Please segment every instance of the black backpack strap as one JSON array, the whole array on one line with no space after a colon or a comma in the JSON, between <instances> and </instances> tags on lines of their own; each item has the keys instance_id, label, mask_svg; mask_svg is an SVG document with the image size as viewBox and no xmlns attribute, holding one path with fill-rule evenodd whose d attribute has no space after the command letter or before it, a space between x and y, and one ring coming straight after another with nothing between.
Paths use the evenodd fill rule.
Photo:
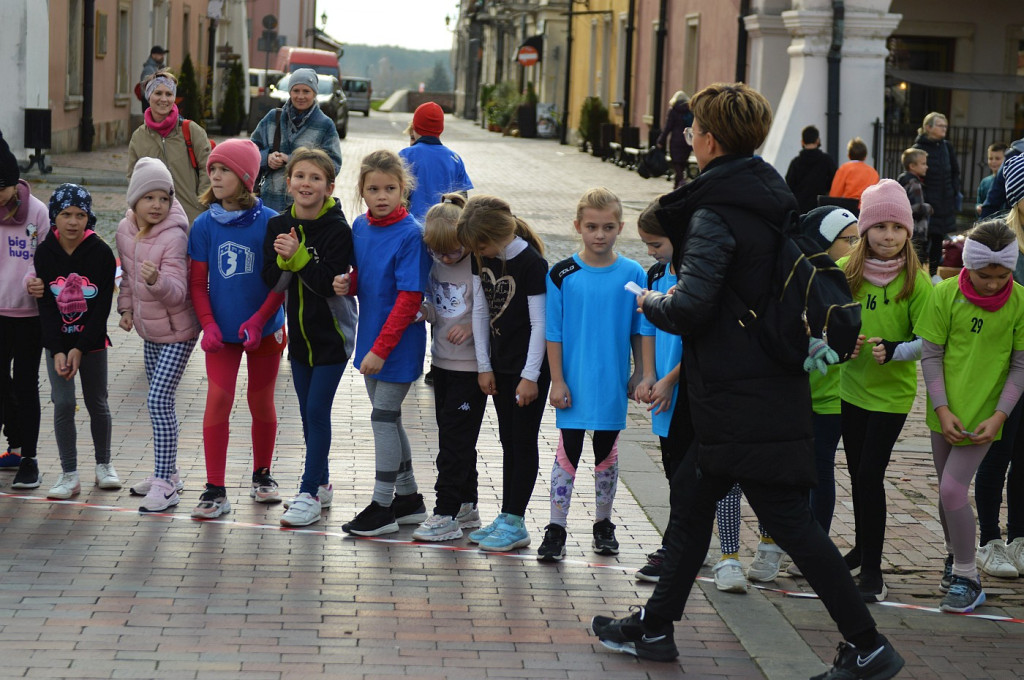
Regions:
<instances>
[{"instance_id":1,"label":"black backpack strap","mask_svg":"<svg viewBox=\"0 0 1024 680\"><path fill-rule=\"evenodd\" d=\"M725 304L736 318L740 326L745 328L757 320L757 314L739 295L730 283L723 288L723 300ZM767 223L780 237L780 247L784 244L784 240L790 237L790 232L796 233L799 223L800 216L798 210L790 210L784 219L784 226L772 223Z\"/></svg>"}]
</instances>

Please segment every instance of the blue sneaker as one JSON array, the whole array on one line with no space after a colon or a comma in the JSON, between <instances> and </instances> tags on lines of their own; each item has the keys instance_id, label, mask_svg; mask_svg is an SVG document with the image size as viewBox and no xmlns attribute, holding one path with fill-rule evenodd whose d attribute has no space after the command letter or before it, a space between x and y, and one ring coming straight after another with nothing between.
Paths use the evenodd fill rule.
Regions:
<instances>
[{"instance_id":1,"label":"blue sneaker","mask_svg":"<svg viewBox=\"0 0 1024 680\"><path fill-rule=\"evenodd\" d=\"M490 535L495 531L499 524L503 523L508 514L504 513L500 513L490 524L469 534L468 539L470 543L479 543Z\"/></svg>"},{"instance_id":2,"label":"blue sneaker","mask_svg":"<svg viewBox=\"0 0 1024 680\"><path fill-rule=\"evenodd\" d=\"M4 452L0 454L0 470L4 470L17 471L21 463L22 456L9 448Z\"/></svg>"},{"instance_id":3,"label":"blue sneaker","mask_svg":"<svg viewBox=\"0 0 1024 680\"><path fill-rule=\"evenodd\" d=\"M524 519L515 515L507 514L504 519L491 534L479 542L479 548L486 551L507 552L528 546L531 541L530 536L524 525Z\"/></svg>"}]
</instances>

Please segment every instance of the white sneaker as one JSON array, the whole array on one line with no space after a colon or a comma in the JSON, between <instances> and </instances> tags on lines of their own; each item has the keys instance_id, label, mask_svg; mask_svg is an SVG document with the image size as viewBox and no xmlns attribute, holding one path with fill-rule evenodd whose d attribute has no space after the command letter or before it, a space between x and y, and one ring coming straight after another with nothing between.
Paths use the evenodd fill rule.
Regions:
<instances>
[{"instance_id":1,"label":"white sneaker","mask_svg":"<svg viewBox=\"0 0 1024 680\"><path fill-rule=\"evenodd\" d=\"M130 487L129 491L131 496L145 496L149 493L152 481L157 478L154 476L146 479ZM179 471L176 470L171 476L171 483L175 486L175 490L180 494L184 488L184 484L179 475Z\"/></svg>"},{"instance_id":2,"label":"white sneaker","mask_svg":"<svg viewBox=\"0 0 1024 680\"><path fill-rule=\"evenodd\" d=\"M318 487L318 493L317 497L319 498L322 510L326 510L332 506L334 492L332 483L327 485L322 485ZM283 506L286 510L291 506L292 499L285 499L283 502Z\"/></svg>"},{"instance_id":3,"label":"white sneaker","mask_svg":"<svg viewBox=\"0 0 1024 680\"><path fill-rule=\"evenodd\" d=\"M1000 539L994 539L985 545L978 548L976 554L976 563L979 569L991 576L1010 579L1018 578L1019 574L1018 570L1007 554L1007 545Z\"/></svg>"},{"instance_id":4,"label":"white sneaker","mask_svg":"<svg viewBox=\"0 0 1024 680\"><path fill-rule=\"evenodd\" d=\"M151 478L149 491L139 507L139 512L143 514L161 512L178 505L179 501L179 495L177 490L173 484L165 480L158 478Z\"/></svg>"},{"instance_id":5,"label":"white sneaker","mask_svg":"<svg viewBox=\"0 0 1024 680\"><path fill-rule=\"evenodd\" d=\"M445 541L460 538L464 535L457 519L447 515L437 515L435 514L426 519L413 533L412 537L417 540L426 541Z\"/></svg>"},{"instance_id":6,"label":"white sneaker","mask_svg":"<svg viewBox=\"0 0 1024 680\"><path fill-rule=\"evenodd\" d=\"M1020 574L1024 574L1024 537L1019 537L1008 543L1006 550L1008 557L1017 569Z\"/></svg>"},{"instance_id":7,"label":"white sneaker","mask_svg":"<svg viewBox=\"0 0 1024 680\"><path fill-rule=\"evenodd\" d=\"M47 497L54 499L68 499L79 494L81 489L78 472L62 472L55 485L48 490Z\"/></svg>"},{"instance_id":8,"label":"white sneaker","mask_svg":"<svg viewBox=\"0 0 1024 680\"><path fill-rule=\"evenodd\" d=\"M763 582L770 582L775 580L779 573L781 560L786 554L777 544L760 541L755 557L747 571L747 578L752 581Z\"/></svg>"},{"instance_id":9,"label":"white sneaker","mask_svg":"<svg viewBox=\"0 0 1024 680\"><path fill-rule=\"evenodd\" d=\"M122 483L111 463L105 464L97 464L95 468L95 480L96 484L100 489L115 490L122 488Z\"/></svg>"},{"instance_id":10,"label":"white sneaker","mask_svg":"<svg viewBox=\"0 0 1024 680\"><path fill-rule=\"evenodd\" d=\"M460 529L475 528L480 528L482 524L478 510L475 504L471 503L462 503L455 518Z\"/></svg>"},{"instance_id":11,"label":"white sneaker","mask_svg":"<svg viewBox=\"0 0 1024 680\"><path fill-rule=\"evenodd\" d=\"M308 493L300 493L289 502L289 507L281 517L280 522L282 526L291 527L298 527L307 526L320 520L322 504L318 498L312 496Z\"/></svg>"},{"instance_id":12,"label":"white sneaker","mask_svg":"<svg viewBox=\"0 0 1024 680\"><path fill-rule=\"evenodd\" d=\"M748 586L748 582L743 571L742 566L737 559L721 559L713 568L715 586L722 592L746 593Z\"/></svg>"}]
</instances>

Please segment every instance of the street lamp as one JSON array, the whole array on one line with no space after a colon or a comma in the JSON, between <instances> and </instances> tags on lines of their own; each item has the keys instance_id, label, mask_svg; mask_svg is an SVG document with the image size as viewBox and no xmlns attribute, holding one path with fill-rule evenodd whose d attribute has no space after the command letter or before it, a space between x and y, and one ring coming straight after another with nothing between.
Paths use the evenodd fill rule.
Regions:
<instances>
[{"instance_id":1,"label":"street lamp","mask_svg":"<svg viewBox=\"0 0 1024 680\"><path fill-rule=\"evenodd\" d=\"M325 10L321 15L322 31L326 33L326 28L328 17L328 16Z\"/></svg>"}]
</instances>

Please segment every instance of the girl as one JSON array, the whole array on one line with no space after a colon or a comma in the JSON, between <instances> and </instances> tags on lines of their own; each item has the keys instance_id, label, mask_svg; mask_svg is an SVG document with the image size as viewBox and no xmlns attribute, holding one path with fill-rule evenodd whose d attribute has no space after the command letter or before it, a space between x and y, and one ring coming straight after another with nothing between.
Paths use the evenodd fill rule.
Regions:
<instances>
[{"instance_id":1,"label":"girl","mask_svg":"<svg viewBox=\"0 0 1024 680\"><path fill-rule=\"evenodd\" d=\"M28 280L36 278L33 262L37 247L49 231L49 219L46 204L33 196L29 184L20 178L20 168L6 141L0 135L0 240L9 246L0 251L0 391L0 413L9 444L7 450L0 455L0 469L15 471L12 489L32 489L41 486L36 457L41 415L38 375L42 346L39 312L35 299L26 288Z\"/></svg>"},{"instance_id":2,"label":"girl","mask_svg":"<svg viewBox=\"0 0 1024 680\"><path fill-rule=\"evenodd\" d=\"M357 188L367 207L367 213L356 218L353 225L354 263L358 270L358 285L354 286L361 311L354 361L363 376L373 409L371 417L375 444L376 477L371 503L341 528L349 534L368 536L397 532L399 524L419 524L428 517L413 474L411 447L401 421L401 405L412 383L422 372L426 341L425 325L416 321L427 284L429 262L420 225L409 215L404 203L411 184L407 168L397 155L389 151L377 151L363 158ZM335 278L335 293L348 294L348 277L340 275Z\"/></svg>"},{"instance_id":3,"label":"girl","mask_svg":"<svg viewBox=\"0 0 1024 680\"><path fill-rule=\"evenodd\" d=\"M583 243L580 252L554 265L546 280L546 338L551 377L550 403L555 409L560 438L551 473L550 518L536 559L542 562L561 561L565 555L567 517L587 429L592 430L595 471L596 520L592 528L594 553L605 555L618 555L619 546L611 516L618 480L618 441L620 430L625 429L628 399L640 381L642 370L640 322L633 296L623 289L629 281L641 287L646 284L645 272L638 263L615 252L614 245L623 227L621 202L615 194L603 187L588 190L578 202L574 226ZM603 369L594 371L593 338L602 337ZM630 353L632 349L635 370L630 376Z\"/></svg>"},{"instance_id":4,"label":"girl","mask_svg":"<svg viewBox=\"0 0 1024 680\"><path fill-rule=\"evenodd\" d=\"M352 254L352 233L339 204L332 198L335 176L334 164L324 151L302 147L293 151L286 172L287 187L294 201L288 212L270 220L264 242L263 279L276 290L287 288L287 311L291 368L302 419L306 450L305 465L298 494L288 505L279 522L286 527L306 526L320 520L322 507L330 507L333 499L328 463L331 441L331 411L335 394L355 338L355 302L346 298L336 299L348 311L336 321L328 301L336 298L332 284L335 275L348 271Z\"/></svg>"},{"instance_id":5,"label":"girl","mask_svg":"<svg viewBox=\"0 0 1024 680\"><path fill-rule=\"evenodd\" d=\"M837 262L844 269L853 297L862 304L862 331L872 348L846 363L840 373L841 429L851 483L855 517L856 543L844 558L851 571L860 570L859 589L866 602L883 601L887 592L881 573L881 558L886 524L885 473L894 446L914 400L917 386L915 362L920 357L920 340L915 340L914 329L931 295L931 286L912 246L913 215L905 190L895 180L885 179L863 192L858 227L861 238L851 254Z\"/></svg>"},{"instance_id":6,"label":"girl","mask_svg":"<svg viewBox=\"0 0 1024 680\"><path fill-rule=\"evenodd\" d=\"M547 266L541 241L527 224L512 214L510 206L502 199L491 196L474 196L467 203L457 225L458 240L476 256L472 262L474 293L473 331L478 367L478 383L484 394L492 396L499 423L499 436L503 451L503 489L501 513L487 526L470 534L469 539L488 551L506 551L529 546L530 536L524 524L524 515L538 475L538 435L551 376L545 354L545 307Z\"/></svg>"},{"instance_id":7,"label":"girl","mask_svg":"<svg viewBox=\"0 0 1024 680\"><path fill-rule=\"evenodd\" d=\"M457 240L456 225L467 200L458 193L443 195L442 201L427 212L423 238L434 261L429 276L429 295L421 307L426 320L433 325L431 353L439 451L437 457L436 503L433 514L413 534L413 538L430 542L461 538L463 529L480 527L477 499L477 453L475 449L486 404L486 396L477 385L477 365L472 327L473 283L470 254Z\"/></svg>"},{"instance_id":8,"label":"girl","mask_svg":"<svg viewBox=\"0 0 1024 680\"><path fill-rule=\"evenodd\" d=\"M695 437L682 363L683 346L679 336L657 329L644 315L642 321L644 378L633 395L637 401L650 404L652 429L660 438L663 466L667 479L671 483ZM737 483L722 500L717 502L716 515L722 557L713 564L713 576L717 590L744 594L749 586L738 558L742 491ZM637 222L639 236L657 262L648 270L646 288L667 294L677 280L673 263L674 248L671 241L655 214L661 203L656 198L640 215ZM648 556L648 563L635 573L637 580L659 583L667 552L664 545ZM704 565L711 566L710 553Z\"/></svg>"},{"instance_id":9,"label":"girl","mask_svg":"<svg viewBox=\"0 0 1024 680\"><path fill-rule=\"evenodd\" d=\"M968 498L970 483L993 441L1001 437L1002 427L1024 390L1024 289L1013 284L1012 276L1018 256L1015 234L1001 219L980 223L970 231L964 245L964 268L956 279L947 279L938 284L916 330L923 340L922 368L928 393L927 422L930 430L934 463L939 479L939 512L947 548L953 558L947 591L941 603L942 611L969 612L986 601L975 562L975 522Z\"/></svg>"},{"instance_id":10,"label":"girl","mask_svg":"<svg viewBox=\"0 0 1024 680\"><path fill-rule=\"evenodd\" d=\"M188 297L188 219L175 194L172 176L163 162L154 158L141 158L137 163L127 191L129 208L118 229L116 239L123 272L117 303L121 328L129 333L133 328L144 341L144 361L149 387L147 402L154 433L154 475L130 488L131 494L145 496L139 508L140 513L160 512L178 504L182 486L177 467L178 421L175 404L175 394L201 330Z\"/></svg>"},{"instance_id":11,"label":"girl","mask_svg":"<svg viewBox=\"0 0 1024 680\"><path fill-rule=\"evenodd\" d=\"M38 303L54 412L54 429L63 472L47 494L48 498L67 499L80 493L81 487L77 470L77 452L75 418L76 403L74 377L80 373L83 397L89 414L96 461L95 480L100 489L119 489L122 485L110 460L112 423L107 398L107 348L111 345L106 333L106 322L112 302L116 264L112 251L93 230L97 219L91 210L92 196L80 185L62 183L50 198L49 209L51 233L38 249L35 258L36 281L44 284Z\"/></svg>"},{"instance_id":12,"label":"girl","mask_svg":"<svg viewBox=\"0 0 1024 680\"><path fill-rule=\"evenodd\" d=\"M231 511L225 488L226 459L229 433L229 419L241 357L245 352L248 371L248 402L252 420L253 476L249 495L258 503L279 503L278 485L270 473L277 427L274 387L286 338L283 326L282 293L272 291L260 277L263 266L263 243L269 219L277 214L251 193L259 167L259 150L248 140L230 139L216 146L206 166L212 186L201 198L210 209L197 219L190 234L188 250L192 263L189 278L193 304L204 333L200 344L206 355L208 390L203 422L203 434L207 473L206 488L191 516L196 519L212 519Z\"/></svg>"},{"instance_id":13,"label":"girl","mask_svg":"<svg viewBox=\"0 0 1024 680\"><path fill-rule=\"evenodd\" d=\"M975 494L980 534L980 546L977 559L979 568L991 575L1006 578L1015 578L1024 572L1024 476L1024 400L1013 409L1004 429L1002 438L994 442L978 469L975 479ZM1014 282L1024 282L1024 258L1019 255L1024 239L1024 155L1010 157L1002 166L1005 181L1007 201L1011 208L1005 218L1007 224L1016 235L1018 247L1018 258L1014 273ZM1004 486L1006 487L1007 536L1004 544L1000 528L1000 511Z\"/></svg>"},{"instance_id":14,"label":"girl","mask_svg":"<svg viewBox=\"0 0 1024 680\"><path fill-rule=\"evenodd\" d=\"M128 180L132 177L138 159L144 157L159 158L168 168L173 178L177 198L186 212L190 225L204 209L199 197L209 189L210 183L208 175L202 171L208 161L210 146L206 131L198 124L180 117L176 102L177 79L170 71L160 70L141 83L148 106L144 114L144 123L133 132L129 146Z\"/></svg>"}]
</instances>

